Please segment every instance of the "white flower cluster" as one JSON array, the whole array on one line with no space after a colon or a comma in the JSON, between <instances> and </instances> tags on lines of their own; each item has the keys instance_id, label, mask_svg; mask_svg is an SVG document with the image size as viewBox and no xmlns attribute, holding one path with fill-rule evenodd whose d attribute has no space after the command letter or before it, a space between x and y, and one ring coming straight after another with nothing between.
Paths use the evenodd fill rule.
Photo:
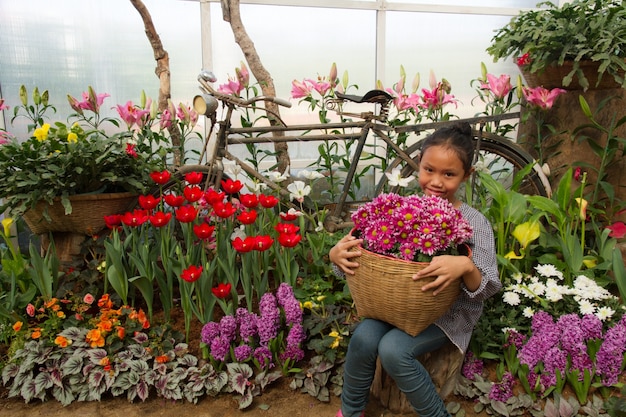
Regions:
<instances>
[{"instance_id":1,"label":"white flower cluster","mask_svg":"<svg viewBox=\"0 0 626 417\"><path fill-rule=\"evenodd\" d=\"M555 303L571 298L578 304L578 310L581 315L593 314L603 321L607 320L616 313L610 306L600 305L605 301L618 299L608 291L600 286L593 280L583 275L578 275L571 286L559 284L563 279L563 274L552 265L539 265L535 267L537 275L523 277L521 273L514 276L515 283L507 287L503 295L503 300L507 305L518 306L528 299L534 306L542 300ZM528 306L523 309L523 316L531 318L535 312L533 307Z\"/></svg>"}]
</instances>

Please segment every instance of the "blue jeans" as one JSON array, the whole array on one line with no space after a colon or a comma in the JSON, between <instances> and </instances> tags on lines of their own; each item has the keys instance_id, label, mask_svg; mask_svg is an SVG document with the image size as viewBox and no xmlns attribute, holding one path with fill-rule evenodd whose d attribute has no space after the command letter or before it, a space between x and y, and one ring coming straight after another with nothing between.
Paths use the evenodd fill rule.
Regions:
<instances>
[{"instance_id":1,"label":"blue jeans","mask_svg":"<svg viewBox=\"0 0 626 417\"><path fill-rule=\"evenodd\" d=\"M432 417L449 416L444 403L437 391L428 373L416 357L439 348L449 341L443 330L432 324L421 333L413 337L387 323L371 319L364 319L358 326L351 337L344 366L344 378L342 394L342 413L344 417L357 417L366 407L376 367L376 358L380 358L382 366L393 379L420 417Z\"/></svg>"}]
</instances>

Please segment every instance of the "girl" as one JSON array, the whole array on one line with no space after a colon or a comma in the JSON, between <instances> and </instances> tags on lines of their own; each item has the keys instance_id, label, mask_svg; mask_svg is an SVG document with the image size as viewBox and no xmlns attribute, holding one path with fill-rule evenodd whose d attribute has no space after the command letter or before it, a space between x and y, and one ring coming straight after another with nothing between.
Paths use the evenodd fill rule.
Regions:
<instances>
[{"instance_id":1,"label":"girl","mask_svg":"<svg viewBox=\"0 0 626 417\"><path fill-rule=\"evenodd\" d=\"M469 124L465 123L439 129L425 140L421 153L418 178L420 187L426 195L437 195L450 201L470 223L474 234L468 243L472 251L472 257L447 255L434 257L429 266L413 275L414 280L427 276L437 276L436 280L423 286L424 291L432 289L435 296L443 289L457 280L462 280L462 289L458 298L447 312L417 336L413 337L387 323L372 319L365 319L359 324L351 338L344 367L344 378L341 408L335 417L352 417L363 416L374 374L377 356L386 371L395 381L399 389L404 393L416 412L422 417L448 416L443 400L439 396L428 373L415 357L433 351L450 342L464 353L468 346L472 331L482 311L484 300L501 290L498 271L493 232L488 220L477 210L458 200L455 194L462 183L466 181L473 170L472 163L474 149ZM361 244L363 240L347 235L330 250L329 257L337 274L354 274L353 269L358 267L359 251L350 250Z\"/></svg>"}]
</instances>

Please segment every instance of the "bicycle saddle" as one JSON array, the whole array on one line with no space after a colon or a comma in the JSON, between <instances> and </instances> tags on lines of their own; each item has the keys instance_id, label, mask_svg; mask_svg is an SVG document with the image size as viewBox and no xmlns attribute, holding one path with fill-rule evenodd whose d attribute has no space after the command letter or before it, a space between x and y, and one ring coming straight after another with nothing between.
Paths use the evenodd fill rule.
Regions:
<instances>
[{"instance_id":1,"label":"bicycle saddle","mask_svg":"<svg viewBox=\"0 0 626 417\"><path fill-rule=\"evenodd\" d=\"M385 104L394 98L388 93L382 90L371 90L362 96L355 95L351 95L343 94L338 92L334 92L338 99L346 100L358 103L374 103Z\"/></svg>"}]
</instances>

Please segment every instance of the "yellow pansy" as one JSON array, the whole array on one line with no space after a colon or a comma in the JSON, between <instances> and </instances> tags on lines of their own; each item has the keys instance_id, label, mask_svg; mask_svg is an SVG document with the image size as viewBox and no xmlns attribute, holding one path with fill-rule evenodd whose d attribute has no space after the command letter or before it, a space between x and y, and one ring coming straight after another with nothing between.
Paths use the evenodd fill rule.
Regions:
<instances>
[{"instance_id":1,"label":"yellow pansy","mask_svg":"<svg viewBox=\"0 0 626 417\"><path fill-rule=\"evenodd\" d=\"M340 341L344 338L336 331L331 331L329 334L329 336L334 338L334 341L331 343L330 348L332 349L337 349L335 348L339 347Z\"/></svg>"},{"instance_id":2,"label":"yellow pansy","mask_svg":"<svg viewBox=\"0 0 626 417\"><path fill-rule=\"evenodd\" d=\"M595 268L597 265L597 259L593 258L591 259L583 259L583 264L589 269Z\"/></svg>"},{"instance_id":3,"label":"yellow pansy","mask_svg":"<svg viewBox=\"0 0 626 417\"><path fill-rule=\"evenodd\" d=\"M76 133L72 132L70 132L67 137L68 144L69 143L76 143L78 139L78 137Z\"/></svg>"},{"instance_id":4,"label":"yellow pansy","mask_svg":"<svg viewBox=\"0 0 626 417\"><path fill-rule=\"evenodd\" d=\"M4 231L4 235L6 236L10 236L10 229L13 222L13 218L10 217L2 219L2 224Z\"/></svg>"},{"instance_id":5,"label":"yellow pansy","mask_svg":"<svg viewBox=\"0 0 626 417\"><path fill-rule=\"evenodd\" d=\"M46 123L45 123L34 131L33 135L37 140L41 142L47 139L49 130L50 128L50 124Z\"/></svg>"}]
</instances>

